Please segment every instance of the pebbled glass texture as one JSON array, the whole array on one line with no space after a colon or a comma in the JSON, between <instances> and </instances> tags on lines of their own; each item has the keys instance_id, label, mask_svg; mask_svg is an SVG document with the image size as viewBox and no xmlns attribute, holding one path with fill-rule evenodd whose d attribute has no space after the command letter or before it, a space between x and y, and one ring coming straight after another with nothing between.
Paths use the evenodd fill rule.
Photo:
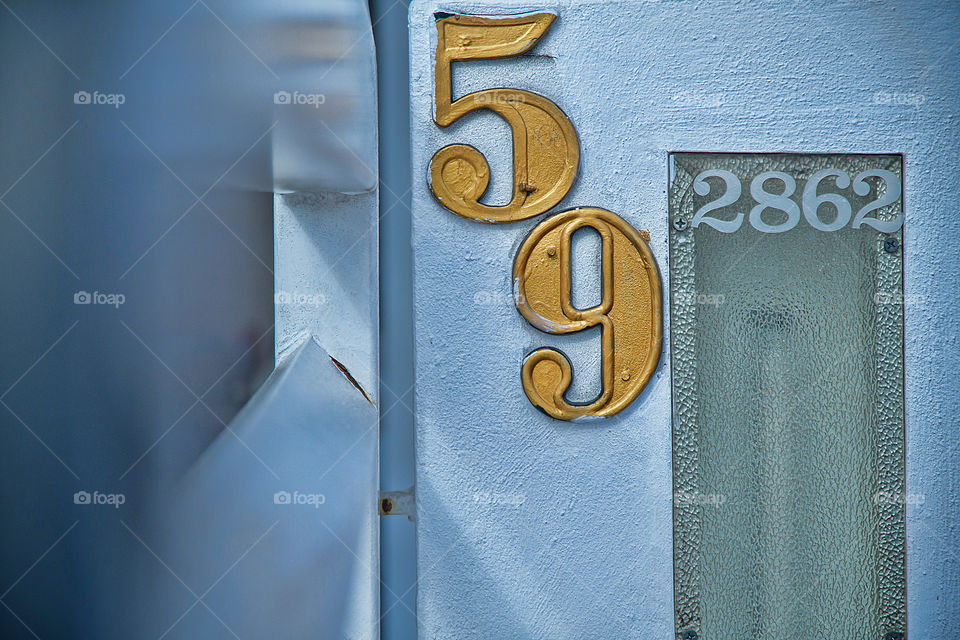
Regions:
<instances>
[{"instance_id":1,"label":"pebbled glass texture","mask_svg":"<svg viewBox=\"0 0 960 640\"><path fill-rule=\"evenodd\" d=\"M867 227L820 231L802 217L794 229L781 233L761 233L748 222L751 180L762 171L783 171L797 180L793 201L799 205L808 176L821 169L835 166L853 178L861 171L880 167L903 177L901 156L671 153L670 218L671 329L674 412L674 546L677 637L704 640L793 640L798 637L884 639L890 633L905 633L903 354L902 261L901 230L888 235ZM743 212L744 222L734 233L722 233L705 225L689 228L694 212L723 192L722 180L710 179L711 191L702 197L691 188L694 177L707 168L726 169L739 177L744 189L739 201L707 214L726 221ZM861 197L827 179L818 191L844 194L856 212L885 191L880 181L872 181L870 193ZM902 199L872 214L885 221L900 214ZM784 221L786 214L768 209L762 216L770 225ZM884 249L888 236L898 240L896 252ZM779 194L783 184L770 180L767 190ZM823 204L822 215L829 222L835 209Z\"/></svg>"}]
</instances>

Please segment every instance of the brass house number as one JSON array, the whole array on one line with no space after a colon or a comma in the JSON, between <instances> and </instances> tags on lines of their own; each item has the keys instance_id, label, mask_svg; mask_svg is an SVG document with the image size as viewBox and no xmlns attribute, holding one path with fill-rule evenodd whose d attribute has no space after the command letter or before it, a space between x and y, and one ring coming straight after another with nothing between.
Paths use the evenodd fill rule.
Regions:
<instances>
[{"instance_id":1,"label":"brass house number","mask_svg":"<svg viewBox=\"0 0 960 640\"><path fill-rule=\"evenodd\" d=\"M547 217L534 228L519 249L513 268L514 296L518 311L536 328L549 334L568 334L599 326L602 330L602 392L594 402L574 405L564 398L572 379L572 367L566 356L553 348L540 348L527 356L522 366L522 386L530 402L554 418L564 420L595 416L611 416L625 409L645 388L660 358L662 338L662 292L660 275L648 243L649 237L612 212L597 208L575 208ZM451 62L514 57L532 49L557 17L546 12L517 17L495 18L460 15L439 19L435 71L435 124L445 128L470 113L486 108L505 119L513 136L513 193L510 203L498 207L479 202L488 187L490 172L486 158L473 146L452 143L436 152L430 164L429 186L437 201L453 214L482 223L510 223L546 213L568 194L577 176L580 156L579 140L573 123L553 101L535 93L517 88L497 88L474 92L453 100ZM571 235L583 226L592 228L601 236L602 294L600 304L588 309L575 309L571 299Z\"/></svg>"}]
</instances>

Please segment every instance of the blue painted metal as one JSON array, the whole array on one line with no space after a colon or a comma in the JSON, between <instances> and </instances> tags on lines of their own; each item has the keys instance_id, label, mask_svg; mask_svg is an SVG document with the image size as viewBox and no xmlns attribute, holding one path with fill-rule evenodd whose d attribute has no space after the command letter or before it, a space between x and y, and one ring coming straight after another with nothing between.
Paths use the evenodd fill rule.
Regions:
<instances>
[{"instance_id":1,"label":"blue painted metal","mask_svg":"<svg viewBox=\"0 0 960 640\"><path fill-rule=\"evenodd\" d=\"M407 61L407 1L374 0L370 3L377 47L380 151L380 211L381 409L381 485L384 490L404 490L414 484L412 276L410 193L409 80ZM416 581L415 525L404 517L381 517L381 591L382 639L387 640L408 640L416 637Z\"/></svg>"},{"instance_id":2,"label":"blue painted metal","mask_svg":"<svg viewBox=\"0 0 960 640\"><path fill-rule=\"evenodd\" d=\"M242 637L281 638L376 638L378 632L379 592L377 515L378 410L337 367L327 353L311 337L306 339L281 363L221 437L197 461L181 483L169 510L162 511L166 542L157 552L188 585L215 586L203 600L217 615L186 616L177 626L177 637L219 637L227 625ZM172 584L172 595L184 590L180 584Z\"/></svg>"}]
</instances>

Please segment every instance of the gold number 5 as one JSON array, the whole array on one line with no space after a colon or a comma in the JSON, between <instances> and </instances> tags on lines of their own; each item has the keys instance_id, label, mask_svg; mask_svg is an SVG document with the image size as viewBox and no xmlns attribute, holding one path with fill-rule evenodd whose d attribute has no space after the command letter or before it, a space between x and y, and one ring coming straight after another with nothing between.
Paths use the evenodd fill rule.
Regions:
<instances>
[{"instance_id":1,"label":"gold number 5","mask_svg":"<svg viewBox=\"0 0 960 640\"><path fill-rule=\"evenodd\" d=\"M553 334L577 332L598 325L602 326L602 371L603 389L599 398L590 404L575 406L563 398L573 378L569 360L556 349L540 348L527 357L522 368L523 388L530 401L554 418L568 420L585 416L611 416L626 408L642 391L653 374L660 356L662 336L661 318L662 296L660 275L644 235L614 213L599 208L582 208L559 213L548 218L536 226L521 246L515 261L513 273L517 308L527 321L542 331ZM602 298L600 304L590 309L576 309L571 302L571 275L570 246L572 233L584 226L595 228L602 240Z\"/></svg>"},{"instance_id":2,"label":"gold number 5","mask_svg":"<svg viewBox=\"0 0 960 640\"><path fill-rule=\"evenodd\" d=\"M513 197L507 205L492 206L479 203L489 184L490 173L488 161L475 147L455 143L440 149L433 157L430 166L430 188L437 200L456 215L481 222L500 223L516 221L542 214L560 202L572 186L578 169L580 152L578 138L572 123L556 104L542 96L525 90L498 88L471 93L453 102L451 62L458 60L477 60L517 56L531 49L549 28L555 19L553 14L541 13L521 17L493 18L459 15L437 20L438 38L435 72L436 124L445 128L467 114L480 109L489 109L504 118L512 129L514 174Z\"/></svg>"}]
</instances>

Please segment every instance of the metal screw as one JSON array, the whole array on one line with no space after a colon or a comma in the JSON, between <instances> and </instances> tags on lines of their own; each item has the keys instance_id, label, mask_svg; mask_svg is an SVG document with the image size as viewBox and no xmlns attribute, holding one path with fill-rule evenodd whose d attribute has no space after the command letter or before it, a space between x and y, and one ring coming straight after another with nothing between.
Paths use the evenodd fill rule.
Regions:
<instances>
[{"instance_id":1,"label":"metal screw","mask_svg":"<svg viewBox=\"0 0 960 640\"><path fill-rule=\"evenodd\" d=\"M893 237L887 237L883 243L883 247L886 252L891 253L896 253L899 249L900 244L897 238Z\"/></svg>"},{"instance_id":2,"label":"metal screw","mask_svg":"<svg viewBox=\"0 0 960 640\"><path fill-rule=\"evenodd\" d=\"M683 631L681 635L681 640L698 640L698 635L695 630L690 629L686 629L688 630Z\"/></svg>"},{"instance_id":3,"label":"metal screw","mask_svg":"<svg viewBox=\"0 0 960 640\"><path fill-rule=\"evenodd\" d=\"M885 636L885 640L904 640L905 636L902 632L890 631Z\"/></svg>"},{"instance_id":4,"label":"metal screw","mask_svg":"<svg viewBox=\"0 0 960 640\"><path fill-rule=\"evenodd\" d=\"M687 221L682 217L677 217L674 221L674 226L677 231L684 231L687 227ZM690 639L691 640L695 640L695 636ZM688 640L685 637L684 640Z\"/></svg>"},{"instance_id":5,"label":"metal screw","mask_svg":"<svg viewBox=\"0 0 960 640\"><path fill-rule=\"evenodd\" d=\"M390 514L393 509L393 500L389 498L383 498L381 501L381 514Z\"/></svg>"}]
</instances>

